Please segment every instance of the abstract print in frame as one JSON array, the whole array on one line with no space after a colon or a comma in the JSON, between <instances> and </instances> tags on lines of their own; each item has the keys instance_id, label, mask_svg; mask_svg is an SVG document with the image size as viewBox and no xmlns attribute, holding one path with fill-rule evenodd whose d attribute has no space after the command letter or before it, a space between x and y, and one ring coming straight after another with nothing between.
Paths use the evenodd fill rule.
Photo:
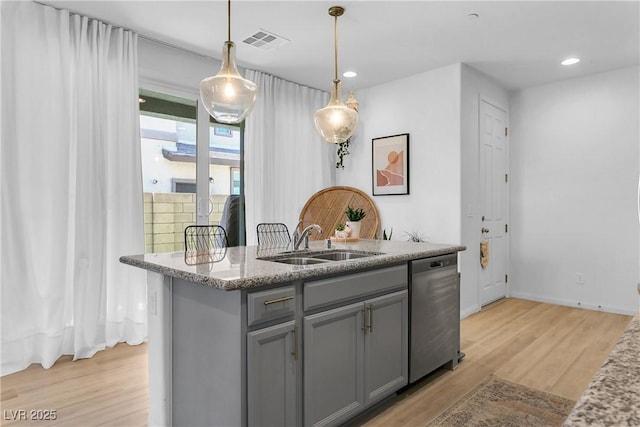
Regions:
<instances>
[{"instance_id":1,"label":"abstract print in frame","mask_svg":"<svg viewBox=\"0 0 640 427\"><path fill-rule=\"evenodd\" d=\"M409 194L409 133L377 138L372 139L372 171L373 195L404 195Z\"/></svg>"}]
</instances>

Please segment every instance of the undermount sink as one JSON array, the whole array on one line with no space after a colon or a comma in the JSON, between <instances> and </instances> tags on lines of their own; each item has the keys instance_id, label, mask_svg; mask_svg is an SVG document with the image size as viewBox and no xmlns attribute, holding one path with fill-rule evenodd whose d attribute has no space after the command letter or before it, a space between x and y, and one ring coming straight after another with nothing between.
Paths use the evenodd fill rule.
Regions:
<instances>
[{"instance_id":1,"label":"undermount sink","mask_svg":"<svg viewBox=\"0 0 640 427\"><path fill-rule=\"evenodd\" d=\"M362 253L358 252L329 252L331 253L326 253L315 255L310 255L310 257L318 259L333 261L340 261L360 258L369 257L375 254Z\"/></svg>"},{"instance_id":2,"label":"undermount sink","mask_svg":"<svg viewBox=\"0 0 640 427\"><path fill-rule=\"evenodd\" d=\"M307 252L296 254L291 252L284 254L275 256L260 258L262 260L288 264L295 265L312 265L325 263L333 261L344 261L367 257L382 254L377 252L354 251L344 250L330 250L332 251L312 252Z\"/></svg>"},{"instance_id":3,"label":"undermount sink","mask_svg":"<svg viewBox=\"0 0 640 427\"><path fill-rule=\"evenodd\" d=\"M324 260L305 257L283 257L285 258L273 259L268 260L271 261L288 264L297 265L308 265L325 263L326 261Z\"/></svg>"}]
</instances>

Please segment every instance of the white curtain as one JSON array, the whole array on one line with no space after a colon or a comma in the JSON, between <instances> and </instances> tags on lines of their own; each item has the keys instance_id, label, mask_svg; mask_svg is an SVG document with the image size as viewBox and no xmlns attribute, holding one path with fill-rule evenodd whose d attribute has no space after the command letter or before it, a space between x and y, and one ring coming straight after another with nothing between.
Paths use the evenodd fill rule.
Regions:
<instances>
[{"instance_id":1,"label":"white curtain","mask_svg":"<svg viewBox=\"0 0 640 427\"><path fill-rule=\"evenodd\" d=\"M17 371L35 362L49 368L62 354L72 354L74 359L90 357L97 351L122 341L137 345L147 337L145 271L119 264L119 255L144 253L143 212L137 85L137 35L93 20L30 2L2 2L2 71L1 238L2 375Z\"/></svg>"},{"instance_id":2,"label":"white curtain","mask_svg":"<svg viewBox=\"0 0 640 427\"><path fill-rule=\"evenodd\" d=\"M256 244L256 224L263 222L284 222L292 233L297 223L299 215L307 200L316 192L326 187L332 186L335 181L335 145L324 142L315 129L313 115L316 110L325 106L328 101L328 93L303 86L255 70L247 70L246 77L258 84L259 94L253 110L246 120L245 139L245 179L247 244Z\"/></svg>"}]
</instances>

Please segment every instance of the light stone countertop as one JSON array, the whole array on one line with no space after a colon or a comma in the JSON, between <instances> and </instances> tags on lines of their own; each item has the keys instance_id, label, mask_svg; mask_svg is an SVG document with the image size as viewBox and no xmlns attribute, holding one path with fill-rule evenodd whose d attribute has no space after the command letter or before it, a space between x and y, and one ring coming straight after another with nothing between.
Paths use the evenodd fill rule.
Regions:
<instances>
[{"instance_id":1,"label":"light stone countertop","mask_svg":"<svg viewBox=\"0 0 640 427\"><path fill-rule=\"evenodd\" d=\"M333 241L331 250L326 248L326 241L310 241L310 251L349 250L381 253L377 255L344 261L334 261L310 265L293 265L258 259L262 257L274 256L286 251L290 251L291 247L272 248L256 246L229 247L219 252L205 254L198 259L193 256L186 256L184 252L122 256L120 262L166 275L179 278L203 285L226 290L233 290L256 287L319 277L340 273L348 273L359 270L403 263L411 260L459 252L465 250L465 246L446 244L425 243L363 239L357 242L341 242ZM295 252L301 256L308 252L301 250Z\"/></svg>"},{"instance_id":2,"label":"light stone countertop","mask_svg":"<svg viewBox=\"0 0 640 427\"><path fill-rule=\"evenodd\" d=\"M564 423L564 427L575 426L640 426L640 313L632 319L609 355L606 361L598 371L569 416Z\"/></svg>"}]
</instances>

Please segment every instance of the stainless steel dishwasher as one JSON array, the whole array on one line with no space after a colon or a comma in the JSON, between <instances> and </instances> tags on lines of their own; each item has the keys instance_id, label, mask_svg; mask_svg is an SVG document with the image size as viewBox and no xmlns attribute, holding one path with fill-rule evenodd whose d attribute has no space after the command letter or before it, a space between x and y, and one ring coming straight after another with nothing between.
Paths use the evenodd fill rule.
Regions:
<instances>
[{"instance_id":1,"label":"stainless steel dishwasher","mask_svg":"<svg viewBox=\"0 0 640 427\"><path fill-rule=\"evenodd\" d=\"M459 360L460 326L460 280L457 268L457 253L411 261L410 306L410 350L409 381L411 384L449 361L451 369L455 368Z\"/></svg>"}]
</instances>

